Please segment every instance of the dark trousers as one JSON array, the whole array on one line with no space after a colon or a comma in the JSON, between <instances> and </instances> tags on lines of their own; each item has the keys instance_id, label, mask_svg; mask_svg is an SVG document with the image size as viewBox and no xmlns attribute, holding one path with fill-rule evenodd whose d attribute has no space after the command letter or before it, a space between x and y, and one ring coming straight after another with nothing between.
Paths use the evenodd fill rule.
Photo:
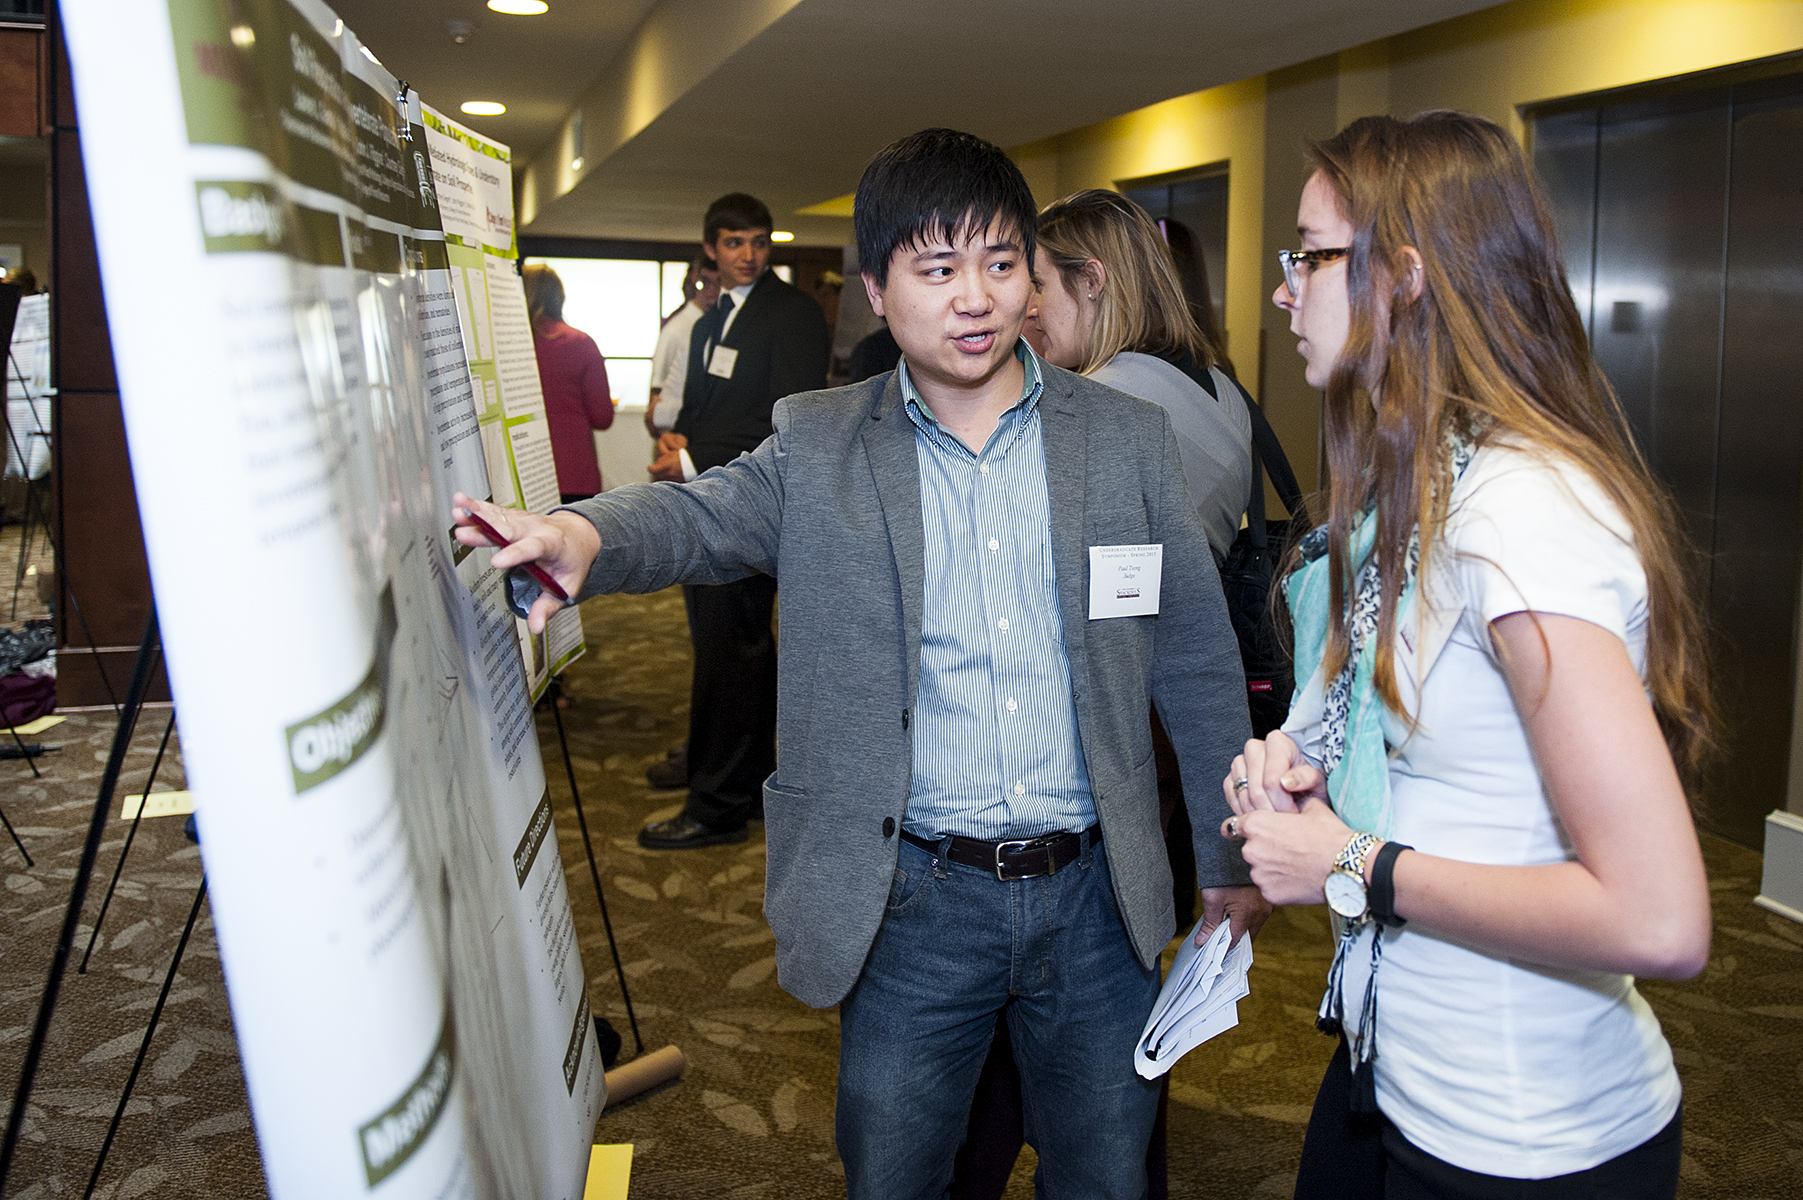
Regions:
<instances>
[{"instance_id":1,"label":"dark trousers","mask_svg":"<svg viewBox=\"0 0 1803 1200\"><path fill-rule=\"evenodd\" d=\"M1351 1081L1347 1046L1343 1039L1325 1074L1308 1126L1295 1195L1297 1200L1672 1200L1677 1189L1681 1144L1681 1109L1662 1131L1640 1145L1590 1169L1544 1179L1528 1180L1483 1174L1459 1168L1412 1145L1383 1115L1351 1113Z\"/></svg>"},{"instance_id":2,"label":"dark trousers","mask_svg":"<svg viewBox=\"0 0 1803 1200\"><path fill-rule=\"evenodd\" d=\"M743 828L748 818L761 814L761 787L775 767L777 661L772 619L777 586L775 579L760 574L727 584L683 587L694 654L688 758L689 795L685 809L692 818L715 830Z\"/></svg>"}]
</instances>

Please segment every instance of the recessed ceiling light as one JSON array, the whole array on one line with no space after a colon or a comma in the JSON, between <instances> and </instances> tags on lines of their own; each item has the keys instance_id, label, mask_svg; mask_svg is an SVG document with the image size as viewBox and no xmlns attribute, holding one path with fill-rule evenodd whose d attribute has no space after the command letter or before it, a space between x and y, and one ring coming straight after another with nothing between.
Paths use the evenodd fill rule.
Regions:
<instances>
[{"instance_id":1,"label":"recessed ceiling light","mask_svg":"<svg viewBox=\"0 0 1803 1200\"><path fill-rule=\"evenodd\" d=\"M487 0L487 6L490 10L509 15L539 15L548 12L548 4L543 0Z\"/></svg>"},{"instance_id":2,"label":"recessed ceiling light","mask_svg":"<svg viewBox=\"0 0 1803 1200\"><path fill-rule=\"evenodd\" d=\"M794 232L777 230L771 233L770 237L773 242L790 242L794 240L795 236Z\"/></svg>"},{"instance_id":3,"label":"recessed ceiling light","mask_svg":"<svg viewBox=\"0 0 1803 1200\"><path fill-rule=\"evenodd\" d=\"M491 116L502 115L507 111L504 104L491 101L471 101L461 104L461 111L465 114L475 116Z\"/></svg>"}]
</instances>

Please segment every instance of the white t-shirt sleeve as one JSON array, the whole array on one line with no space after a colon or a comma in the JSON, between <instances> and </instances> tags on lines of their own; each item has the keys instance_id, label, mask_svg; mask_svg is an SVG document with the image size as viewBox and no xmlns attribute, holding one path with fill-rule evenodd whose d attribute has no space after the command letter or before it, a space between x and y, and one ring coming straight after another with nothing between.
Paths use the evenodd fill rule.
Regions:
<instances>
[{"instance_id":1,"label":"white t-shirt sleeve","mask_svg":"<svg viewBox=\"0 0 1803 1200\"><path fill-rule=\"evenodd\" d=\"M1496 448L1471 465L1480 474L1462 487L1448 520L1446 543L1465 591L1466 609L1483 627L1505 615L1523 611L1579 618L1608 630L1623 641L1638 665L1643 653L1648 586L1629 526L1608 496L1580 468L1533 458L1522 452Z\"/></svg>"}]
</instances>

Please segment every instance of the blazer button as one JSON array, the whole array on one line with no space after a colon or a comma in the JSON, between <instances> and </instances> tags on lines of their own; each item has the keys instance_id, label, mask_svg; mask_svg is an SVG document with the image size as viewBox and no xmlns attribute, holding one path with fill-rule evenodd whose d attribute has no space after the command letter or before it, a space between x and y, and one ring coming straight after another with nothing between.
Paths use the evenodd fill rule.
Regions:
<instances>
[{"instance_id":1,"label":"blazer button","mask_svg":"<svg viewBox=\"0 0 1803 1200\"><path fill-rule=\"evenodd\" d=\"M882 829L884 838L887 839L893 836L895 829L895 820L891 817L885 817L883 822Z\"/></svg>"},{"instance_id":2,"label":"blazer button","mask_svg":"<svg viewBox=\"0 0 1803 1200\"><path fill-rule=\"evenodd\" d=\"M908 710L904 709L901 714L902 718L902 725L904 730L908 730L910 725L910 715Z\"/></svg>"}]
</instances>

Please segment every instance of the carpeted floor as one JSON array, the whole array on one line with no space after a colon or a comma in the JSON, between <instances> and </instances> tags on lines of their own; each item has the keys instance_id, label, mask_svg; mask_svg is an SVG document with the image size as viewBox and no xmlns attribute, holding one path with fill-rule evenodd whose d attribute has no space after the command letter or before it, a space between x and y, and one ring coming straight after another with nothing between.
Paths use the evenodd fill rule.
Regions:
<instances>
[{"instance_id":1,"label":"carpeted floor","mask_svg":"<svg viewBox=\"0 0 1803 1200\"><path fill-rule=\"evenodd\" d=\"M812 1198L844 1195L831 1137L837 1014L808 1009L776 988L770 932L761 919L762 841L677 854L640 851L633 836L644 819L676 809L681 794L649 792L642 771L684 735L688 652L679 593L643 597L607 597L584 606L591 653L570 672L564 722L646 1048L676 1043L690 1059L686 1078L604 1114L595 1140L635 1143L634 1200L685 1200L695 1196ZM1697 1200L1778 1200L1803 1188L1803 929L1755 908L1759 855L1715 839L1704 839L1716 900L1716 939L1708 974L1693 983L1644 985L1676 1050L1687 1092L1683 1196ZM1192 1053L1173 1072L1170 1149L1172 1196L1288 1197L1309 1104L1332 1045L1311 1028L1329 945L1319 908L1280 911L1261 937L1241 1027ZM199 861L172 817L145 820L89 973L69 975L7 1200L81 1193L199 880ZM101 1198L264 1196L210 925L205 909L96 1196ZM21 762L0 763L0 802L39 862L27 870L10 842L0 843L0 1107L8 1104L112 730L111 715L76 715L43 738L64 744L35 783ZM633 1046L547 709L538 718L592 998ZM133 748L124 785L139 789L168 715L148 713ZM117 855L124 826L109 829L97 892ZM1030 1197L1031 1152L1025 1154L1008 1196ZM158 787L180 787L179 765L165 765Z\"/></svg>"}]
</instances>

